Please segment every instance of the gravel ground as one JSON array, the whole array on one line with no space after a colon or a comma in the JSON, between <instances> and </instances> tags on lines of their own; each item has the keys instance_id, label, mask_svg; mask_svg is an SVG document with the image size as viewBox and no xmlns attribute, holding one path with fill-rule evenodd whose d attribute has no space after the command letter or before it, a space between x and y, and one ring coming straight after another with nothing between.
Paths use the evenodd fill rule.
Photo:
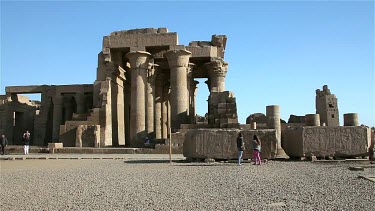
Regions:
<instances>
[{"instance_id":1,"label":"gravel ground","mask_svg":"<svg viewBox=\"0 0 375 211\"><path fill-rule=\"evenodd\" d=\"M271 161L261 166L256 166L246 163L242 166L238 166L234 163L176 163L170 164L163 160L24 160L22 161L0 161L1 173L0 210L374 210L375 202L375 183L364 179L359 179L357 175L375 175L375 168L367 168L363 171L350 171L347 167L361 165L354 163L323 163Z\"/></svg>"}]
</instances>

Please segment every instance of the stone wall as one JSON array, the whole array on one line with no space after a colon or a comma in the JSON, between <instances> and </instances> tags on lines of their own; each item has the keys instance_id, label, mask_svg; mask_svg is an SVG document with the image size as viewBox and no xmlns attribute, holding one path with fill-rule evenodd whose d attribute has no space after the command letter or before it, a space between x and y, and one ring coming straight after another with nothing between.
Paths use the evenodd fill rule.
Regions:
<instances>
[{"instance_id":1,"label":"stone wall","mask_svg":"<svg viewBox=\"0 0 375 211\"><path fill-rule=\"evenodd\" d=\"M233 93L229 91L226 91L222 92L212 92L209 97L209 110L208 123L212 125L214 125L214 127L223 128L239 128L238 117L237 113L236 98L235 98Z\"/></svg>"},{"instance_id":2,"label":"stone wall","mask_svg":"<svg viewBox=\"0 0 375 211\"><path fill-rule=\"evenodd\" d=\"M99 147L100 145L100 125L79 125L76 131L76 141L75 146L78 147Z\"/></svg>"},{"instance_id":3,"label":"stone wall","mask_svg":"<svg viewBox=\"0 0 375 211\"><path fill-rule=\"evenodd\" d=\"M276 158L277 149L276 130L272 129L258 130L247 130L225 129L192 129L186 133L185 140L183 147L183 153L185 157L192 158L202 158L225 159L237 159L237 152L236 139L240 131L242 133L244 140L246 149L243 156L243 159L247 159L252 158L252 143L253 137L256 133L262 141L262 147L261 158L272 159Z\"/></svg>"},{"instance_id":4,"label":"stone wall","mask_svg":"<svg viewBox=\"0 0 375 211\"><path fill-rule=\"evenodd\" d=\"M368 154L368 148L370 145L370 129L365 127L320 127L312 126L310 127L288 128L283 131L282 138L282 146L288 156L293 157L315 156L322 157L328 156L347 157L360 156Z\"/></svg>"}]
</instances>

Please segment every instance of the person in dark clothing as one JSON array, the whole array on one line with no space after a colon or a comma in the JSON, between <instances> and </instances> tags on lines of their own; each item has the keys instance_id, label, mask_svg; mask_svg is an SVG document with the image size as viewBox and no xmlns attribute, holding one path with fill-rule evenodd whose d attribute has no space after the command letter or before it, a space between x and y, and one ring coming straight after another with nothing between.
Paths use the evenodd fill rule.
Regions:
<instances>
[{"instance_id":1,"label":"person in dark clothing","mask_svg":"<svg viewBox=\"0 0 375 211\"><path fill-rule=\"evenodd\" d=\"M1 155L4 155L5 153L5 148L8 144L8 141L6 137L4 136L6 135L2 135L1 138L0 142L1 148Z\"/></svg>"},{"instance_id":2,"label":"person in dark clothing","mask_svg":"<svg viewBox=\"0 0 375 211\"><path fill-rule=\"evenodd\" d=\"M242 159L243 152L245 149L243 138L241 133L239 133L236 141L237 141L238 157L238 165L242 165L241 161Z\"/></svg>"}]
</instances>

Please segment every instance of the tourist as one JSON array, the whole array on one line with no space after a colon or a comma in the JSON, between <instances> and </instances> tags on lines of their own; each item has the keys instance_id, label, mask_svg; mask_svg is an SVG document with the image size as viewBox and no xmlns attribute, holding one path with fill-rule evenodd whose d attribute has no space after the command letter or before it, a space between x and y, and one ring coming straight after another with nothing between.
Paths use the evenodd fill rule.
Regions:
<instances>
[{"instance_id":1,"label":"tourist","mask_svg":"<svg viewBox=\"0 0 375 211\"><path fill-rule=\"evenodd\" d=\"M261 142L258 136L256 135L254 135L253 138L253 151L254 165L261 165L261 160L260 156L261 148Z\"/></svg>"},{"instance_id":2,"label":"tourist","mask_svg":"<svg viewBox=\"0 0 375 211\"><path fill-rule=\"evenodd\" d=\"M28 130L23 134L24 153L25 155L28 154L29 154L29 149L30 139L30 135L31 135Z\"/></svg>"},{"instance_id":3,"label":"tourist","mask_svg":"<svg viewBox=\"0 0 375 211\"><path fill-rule=\"evenodd\" d=\"M8 141L6 137L4 136L6 135L2 135L1 138L0 143L1 147L0 145L1 149L1 155L4 155L5 153L5 148L8 144Z\"/></svg>"},{"instance_id":4,"label":"tourist","mask_svg":"<svg viewBox=\"0 0 375 211\"><path fill-rule=\"evenodd\" d=\"M145 143L145 147L150 147L150 142L148 137L146 135L145 141L144 145Z\"/></svg>"},{"instance_id":5,"label":"tourist","mask_svg":"<svg viewBox=\"0 0 375 211\"><path fill-rule=\"evenodd\" d=\"M237 142L238 156L238 165L242 165L241 161L242 159L243 152L245 149L245 147L242 135L243 134L239 133L237 138Z\"/></svg>"}]
</instances>

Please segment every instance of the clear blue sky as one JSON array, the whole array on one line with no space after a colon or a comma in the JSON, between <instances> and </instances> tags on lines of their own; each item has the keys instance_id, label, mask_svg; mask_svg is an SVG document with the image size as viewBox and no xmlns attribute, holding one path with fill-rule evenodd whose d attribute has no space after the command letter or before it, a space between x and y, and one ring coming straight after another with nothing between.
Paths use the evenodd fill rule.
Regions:
<instances>
[{"instance_id":1,"label":"clear blue sky","mask_svg":"<svg viewBox=\"0 0 375 211\"><path fill-rule=\"evenodd\" d=\"M315 90L326 84L338 98L340 117L340 123L343 124L343 113L359 112L360 123L375 126L374 19L374 1L248 1L234 2L230 1L182 2L167 1L137 2L86 2L29 2L1 1L1 81L0 93L4 94L6 86L44 84L70 84L93 83L96 77L97 55L101 50L102 37L114 31L138 28L151 28L166 27L179 34L179 42L186 45L193 40L210 40L212 34L226 34L228 38L225 60L229 63L226 85L227 90L233 91L236 97L240 123L244 123L247 116L252 113L265 112L265 106L275 104L280 105L281 118L287 121L290 114L301 115L315 112ZM203 115L207 112L207 87L201 79L198 92L198 114Z\"/></svg>"}]
</instances>

